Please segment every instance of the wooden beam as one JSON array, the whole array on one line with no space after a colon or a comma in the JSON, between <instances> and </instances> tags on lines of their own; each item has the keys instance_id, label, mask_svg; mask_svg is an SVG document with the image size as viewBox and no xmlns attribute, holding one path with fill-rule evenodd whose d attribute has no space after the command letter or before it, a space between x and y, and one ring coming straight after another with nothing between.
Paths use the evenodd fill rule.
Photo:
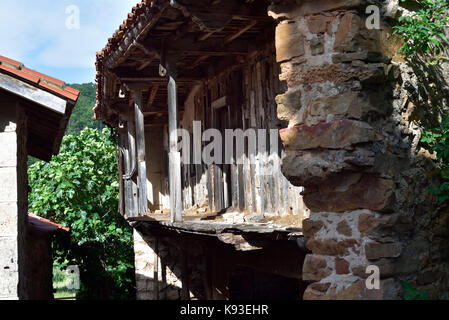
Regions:
<instances>
[{"instance_id":1,"label":"wooden beam","mask_svg":"<svg viewBox=\"0 0 449 320\"><path fill-rule=\"evenodd\" d=\"M129 218L137 217L138 215L137 188L137 184L133 181L133 177L135 173L136 169L136 159L135 140L136 142L135 133L136 135L134 121L129 113L126 117L127 128L128 132L128 138L126 142L125 151L125 160L126 174L123 176L125 184L125 206L126 204L125 211L128 215Z\"/></svg>"},{"instance_id":2,"label":"wooden beam","mask_svg":"<svg viewBox=\"0 0 449 320\"><path fill-rule=\"evenodd\" d=\"M137 142L137 154L138 172L139 210L139 215L143 216L148 210L147 189L147 182L146 161L145 138L144 116L143 113L142 90L137 90L134 95L135 105L136 138Z\"/></svg>"},{"instance_id":3,"label":"wooden beam","mask_svg":"<svg viewBox=\"0 0 449 320\"><path fill-rule=\"evenodd\" d=\"M244 33L249 30L257 24L258 22L257 20L253 20L246 26L233 35L225 39L224 43L227 44L231 42L239 37Z\"/></svg>"},{"instance_id":4,"label":"wooden beam","mask_svg":"<svg viewBox=\"0 0 449 320\"><path fill-rule=\"evenodd\" d=\"M225 28L222 28L215 30L205 33L203 36L199 37L197 41L203 41L207 39L217 32L219 32L223 30Z\"/></svg>"},{"instance_id":5,"label":"wooden beam","mask_svg":"<svg viewBox=\"0 0 449 320\"><path fill-rule=\"evenodd\" d=\"M180 152L178 152L177 115L178 110L176 74L176 62L172 60L168 62L167 70L168 72L168 101L169 123L169 148L170 146L169 160L170 207L170 209L172 222L182 222L182 205L181 166L181 159Z\"/></svg>"},{"instance_id":6,"label":"wooden beam","mask_svg":"<svg viewBox=\"0 0 449 320\"><path fill-rule=\"evenodd\" d=\"M36 103L41 106L59 114L66 115L66 109L67 101L59 97L44 90L38 88L6 74L0 73L0 89L4 89L8 92L32 102Z\"/></svg>"},{"instance_id":7,"label":"wooden beam","mask_svg":"<svg viewBox=\"0 0 449 320\"><path fill-rule=\"evenodd\" d=\"M154 84L150 93L149 99L148 100L146 104L146 109L148 110L152 105L159 89L159 85L160 86L157 82L156 84Z\"/></svg>"},{"instance_id":8,"label":"wooden beam","mask_svg":"<svg viewBox=\"0 0 449 320\"><path fill-rule=\"evenodd\" d=\"M157 115L159 116L160 115L166 114L169 112L166 110L162 111L150 111L144 112L145 117L146 116Z\"/></svg>"},{"instance_id":9,"label":"wooden beam","mask_svg":"<svg viewBox=\"0 0 449 320\"><path fill-rule=\"evenodd\" d=\"M198 41L198 37L194 34L192 35L187 35L175 41L170 41L164 38L164 49L169 53L190 55L194 54L201 55L207 54L216 55L220 55L225 54L233 55L248 54L249 43L243 39L224 43L223 38L220 37L208 38L202 41ZM150 38L145 41L146 46L153 48L156 51L162 51L163 48L161 39L154 38ZM238 38L238 36L234 38L234 40ZM234 34L230 36L236 36Z\"/></svg>"},{"instance_id":10,"label":"wooden beam","mask_svg":"<svg viewBox=\"0 0 449 320\"><path fill-rule=\"evenodd\" d=\"M243 50L239 51L232 51L228 49L220 51L198 51L188 50L182 51L186 54L190 54L195 55L203 54L193 62L187 69L193 69L197 67L200 63L208 59L212 56L221 56L233 54L238 55L245 55L249 52ZM254 27L258 22L257 20L253 20L253 21L243 28L236 33L226 38L219 48L223 48L230 43L239 37L244 33ZM204 36L200 38L199 37L199 41L203 41L212 35L215 31L211 31Z\"/></svg>"},{"instance_id":11,"label":"wooden beam","mask_svg":"<svg viewBox=\"0 0 449 320\"><path fill-rule=\"evenodd\" d=\"M123 130L119 130L119 141L118 160L119 182L119 211L122 216L125 216L125 189L123 177L124 171L125 159L125 155L126 149L125 151L126 139L126 134Z\"/></svg>"},{"instance_id":12,"label":"wooden beam","mask_svg":"<svg viewBox=\"0 0 449 320\"><path fill-rule=\"evenodd\" d=\"M139 77L134 77L127 76L123 77L119 77L122 82L149 82L156 83L154 82L161 83L167 83L167 79L158 77L144 77L146 76ZM188 83L193 82L202 81L203 78L189 77L183 77L178 80L177 79L177 83Z\"/></svg>"},{"instance_id":13,"label":"wooden beam","mask_svg":"<svg viewBox=\"0 0 449 320\"><path fill-rule=\"evenodd\" d=\"M135 95L135 94L132 90L129 95L128 107L132 107L134 103Z\"/></svg>"},{"instance_id":14,"label":"wooden beam","mask_svg":"<svg viewBox=\"0 0 449 320\"><path fill-rule=\"evenodd\" d=\"M147 60L139 66L136 70L140 71L144 69L150 65L154 60L155 57L150 57L152 58L148 58L148 60Z\"/></svg>"},{"instance_id":15,"label":"wooden beam","mask_svg":"<svg viewBox=\"0 0 449 320\"><path fill-rule=\"evenodd\" d=\"M195 68L204 61L210 58L210 56L209 55L206 55L202 56L198 58L189 66L188 65L188 69L193 69Z\"/></svg>"},{"instance_id":16,"label":"wooden beam","mask_svg":"<svg viewBox=\"0 0 449 320\"><path fill-rule=\"evenodd\" d=\"M259 2L255 3L242 3L241 1L237 0L216 1L212 4L210 0L183 0L181 5L177 2L169 3L173 6L181 10L185 16L190 16L194 17L194 21L204 30L211 31L218 29L224 26L233 19L238 18L242 20L248 20L246 19L269 21L267 13L267 7L260 4Z\"/></svg>"}]
</instances>

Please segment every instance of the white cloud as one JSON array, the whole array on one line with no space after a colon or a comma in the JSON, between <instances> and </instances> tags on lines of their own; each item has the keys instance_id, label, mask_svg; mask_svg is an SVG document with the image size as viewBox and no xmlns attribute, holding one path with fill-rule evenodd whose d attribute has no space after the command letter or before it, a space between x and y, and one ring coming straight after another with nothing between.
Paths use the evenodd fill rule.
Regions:
<instances>
[{"instance_id":1,"label":"white cloud","mask_svg":"<svg viewBox=\"0 0 449 320\"><path fill-rule=\"evenodd\" d=\"M51 0L16 0L12 1L3 1L0 16L0 54L26 63L31 60L33 65L40 65L48 67L94 68L95 58L95 53L103 48L106 44L108 39L119 26L137 0L61 0L57 1ZM66 8L71 5L77 5L80 10L80 29L69 30L66 26Z\"/></svg>"}]
</instances>

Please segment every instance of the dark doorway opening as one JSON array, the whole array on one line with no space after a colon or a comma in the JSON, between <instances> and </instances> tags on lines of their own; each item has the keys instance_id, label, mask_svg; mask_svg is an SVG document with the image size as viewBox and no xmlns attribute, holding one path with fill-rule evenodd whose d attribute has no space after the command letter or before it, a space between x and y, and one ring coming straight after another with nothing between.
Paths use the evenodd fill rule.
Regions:
<instances>
[{"instance_id":1,"label":"dark doorway opening","mask_svg":"<svg viewBox=\"0 0 449 320\"><path fill-rule=\"evenodd\" d=\"M231 273L229 277L229 299L234 301L245 300L267 300L271 301L282 300L302 300L303 293L305 289L305 285L301 280L282 276L274 274L263 272L246 267L236 267Z\"/></svg>"}]
</instances>

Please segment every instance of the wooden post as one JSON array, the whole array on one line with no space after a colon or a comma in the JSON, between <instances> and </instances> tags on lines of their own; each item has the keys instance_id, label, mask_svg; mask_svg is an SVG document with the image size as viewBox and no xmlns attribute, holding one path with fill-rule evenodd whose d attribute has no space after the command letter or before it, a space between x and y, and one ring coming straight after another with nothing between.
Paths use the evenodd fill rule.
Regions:
<instances>
[{"instance_id":1,"label":"wooden post","mask_svg":"<svg viewBox=\"0 0 449 320\"><path fill-rule=\"evenodd\" d=\"M119 130L119 142L118 159L119 181L119 210L120 214L124 216L126 208L125 207L125 189L123 176L124 174L126 160L127 156L126 152L126 133L121 130Z\"/></svg>"},{"instance_id":2,"label":"wooden post","mask_svg":"<svg viewBox=\"0 0 449 320\"><path fill-rule=\"evenodd\" d=\"M154 276L153 274L154 280L154 288L155 300L160 300L159 289L159 241L158 237L155 237L154 240L154 262L153 260L154 266Z\"/></svg>"},{"instance_id":3,"label":"wooden post","mask_svg":"<svg viewBox=\"0 0 449 320\"><path fill-rule=\"evenodd\" d=\"M170 195L170 202L171 222L182 222L182 202L181 195L182 197L181 176L181 159L180 152L178 152L178 135L177 111L178 107L177 102L176 64L176 61L173 59L167 63L168 89L168 104L169 126L169 173Z\"/></svg>"},{"instance_id":4,"label":"wooden post","mask_svg":"<svg viewBox=\"0 0 449 320\"><path fill-rule=\"evenodd\" d=\"M142 89L136 90L134 95L135 109L136 134L137 146L138 179L139 201L139 215L144 215L148 210L147 187L146 157L145 142L145 135L144 130L145 130L143 109L142 96Z\"/></svg>"},{"instance_id":5,"label":"wooden post","mask_svg":"<svg viewBox=\"0 0 449 320\"><path fill-rule=\"evenodd\" d=\"M133 177L135 173L136 169L136 161L135 138L135 129L134 122L132 117L128 116L127 120L128 138L127 151L128 157L125 156L126 167L127 169L126 175L124 175L126 192L126 198L125 202L127 205L127 212L129 217L138 217L137 188L137 184L133 181Z\"/></svg>"}]
</instances>

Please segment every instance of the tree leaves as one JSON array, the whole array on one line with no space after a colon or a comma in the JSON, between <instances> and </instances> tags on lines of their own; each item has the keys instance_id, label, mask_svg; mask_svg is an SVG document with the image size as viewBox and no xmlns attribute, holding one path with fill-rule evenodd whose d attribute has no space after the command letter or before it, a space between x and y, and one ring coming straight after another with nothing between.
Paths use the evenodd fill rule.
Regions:
<instances>
[{"instance_id":1,"label":"tree leaves","mask_svg":"<svg viewBox=\"0 0 449 320\"><path fill-rule=\"evenodd\" d=\"M405 300L429 300L429 298L426 292L422 290L420 291L416 290L413 285L403 280L400 281L400 282L403 288L405 294L404 297Z\"/></svg>"},{"instance_id":2,"label":"tree leaves","mask_svg":"<svg viewBox=\"0 0 449 320\"><path fill-rule=\"evenodd\" d=\"M449 198L449 116L442 121L440 128L435 128L431 130L425 131L423 133L421 140L429 150L436 153L437 157L440 162L440 166L438 170L438 173L442 180L442 184L437 188L433 188L429 189L429 192L436 195L440 202L446 202Z\"/></svg>"},{"instance_id":3,"label":"tree leaves","mask_svg":"<svg viewBox=\"0 0 449 320\"><path fill-rule=\"evenodd\" d=\"M71 228L71 241L69 245L56 246L55 255L59 262L71 261L80 266L85 297L96 298L92 293L96 291L96 287L99 278L106 279L112 283L110 296L117 298L132 297L134 272L133 267L134 252L133 254L132 229L118 212L118 197L119 187L114 142L108 129L99 130L86 128L76 135L68 135L64 137L59 154L53 157L49 163L38 162L29 167L29 181L32 191L29 196L29 207L30 211ZM92 255L97 263L92 263Z\"/></svg>"},{"instance_id":4,"label":"tree leaves","mask_svg":"<svg viewBox=\"0 0 449 320\"><path fill-rule=\"evenodd\" d=\"M405 40L404 45L398 51L410 57L416 55L429 59L431 64L437 63L444 58L433 59L434 56L444 52L448 40L444 33L444 28L449 27L449 18L445 12L448 8L448 4L446 0L417 0L421 8L410 16L402 16L397 20L401 23L394 27L393 34L397 34L401 39ZM406 0L400 0L403 2Z\"/></svg>"}]
</instances>

